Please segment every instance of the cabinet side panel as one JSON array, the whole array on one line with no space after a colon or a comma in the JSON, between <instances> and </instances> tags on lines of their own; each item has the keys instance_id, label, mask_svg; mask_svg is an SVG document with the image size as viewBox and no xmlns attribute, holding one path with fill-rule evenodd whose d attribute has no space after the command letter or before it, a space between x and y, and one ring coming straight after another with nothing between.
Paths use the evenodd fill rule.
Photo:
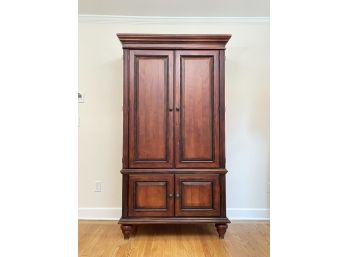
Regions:
<instances>
[{"instance_id":1,"label":"cabinet side panel","mask_svg":"<svg viewBox=\"0 0 348 257\"><path fill-rule=\"evenodd\" d=\"M219 98L220 98L219 102L219 106L220 126L220 166L221 168L225 168L225 161L226 163L225 156L225 50L220 50L219 58L220 70L219 69L220 75L220 81L219 86L220 94Z\"/></svg>"},{"instance_id":2,"label":"cabinet side panel","mask_svg":"<svg viewBox=\"0 0 348 257\"><path fill-rule=\"evenodd\" d=\"M226 217L226 189L225 174L221 175L219 175L220 177L220 186L221 190L220 194L221 210L221 217Z\"/></svg>"},{"instance_id":3,"label":"cabinet side panel","mask_svg":"<svg viewBox=\"0 0 348 257\"><path fill-rule=\"evenodd\" d=\"M124 218L128 216L128 183L129 175L127 174L122 175L122 177L123 182L122 185L122 217Z\"/></svg>"},{"instance_id":4,"label":"cabinet side panel","mask_svg":"<svg viewBox=\"0 0 348 257\"><path fill-rule=\"evenodd\" d=\"M129 114L129 50L125 49L123 52L123 154L122 161L123 169L129 168L128 167L128 153L129 139L128 134L129 122L128 124Z\"/></svg>"}]
</instances>

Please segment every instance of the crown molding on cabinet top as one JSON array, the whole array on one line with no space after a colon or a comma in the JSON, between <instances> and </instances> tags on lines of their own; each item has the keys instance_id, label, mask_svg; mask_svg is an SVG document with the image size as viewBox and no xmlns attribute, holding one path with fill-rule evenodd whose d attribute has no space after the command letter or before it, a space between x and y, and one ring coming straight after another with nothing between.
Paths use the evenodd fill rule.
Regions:
<instances>
[{"instance_id":1,"label":"crown molding on cabinet top","mask_svg":"<svg viewBox=\"0 0 348 257\"><path fill-rule=\"evenodd\" d=\"M123 23L146 24L163 24L186 23L266 23L270 21L270 17L172 17L150 16L129 16L107 15L98 15L80 14L78 17L80 23Z\"/></svg>"},{"instance_id":2,"label":"crown molding on cabinet top","mask_svg":"<svg viewBox=\"0 0 348 257\"><path fill-rule=\"evenodd\" d=\"M126 33L118 33L117 36L122 44L123 48L153 49L166 49L170 48L177 49L225 49L225 46L231 37L231 34L148 34Z\"/></svg>"}]
</instances>

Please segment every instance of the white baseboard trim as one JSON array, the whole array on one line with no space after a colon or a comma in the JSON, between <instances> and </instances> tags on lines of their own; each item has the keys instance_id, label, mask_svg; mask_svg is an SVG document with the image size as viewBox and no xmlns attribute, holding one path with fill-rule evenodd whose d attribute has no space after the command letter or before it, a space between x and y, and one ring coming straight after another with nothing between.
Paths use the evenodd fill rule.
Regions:
<instances>
[{"instance_id":1,"label":"white baseboard trim","mask_svg":"<svg viewBox=\"0 0 348 257\"><path fill-rule=\"evenodd\" d=\"M79 220L117 220L121 217L122 213L122 208L78 208L78 216ZM270 220L270 210L261 208L227 208L227 217L231 220Z\"/></svg>"},{"instance_id":2,"label":"white baseboard trim","mask_svg":"<svg viewBox=\"0 0 348 257\"><path fill-rule=\"evenodd\" d=\"M78 211L78 219L81 220L118 220L122 215L122 209L120 208L79 208Z\"/></svg>"},{"instance_id":3,"label":"white baseboard trim","mask_svg":"<svg viewBox=\"0 0 348 257\"><path fill-rule=\"evenodd\" d=\"M226 212L227 216L230 220L269 220L270 218L270 209L266 208L227 208Z\"/></svg>"}]
</instances>

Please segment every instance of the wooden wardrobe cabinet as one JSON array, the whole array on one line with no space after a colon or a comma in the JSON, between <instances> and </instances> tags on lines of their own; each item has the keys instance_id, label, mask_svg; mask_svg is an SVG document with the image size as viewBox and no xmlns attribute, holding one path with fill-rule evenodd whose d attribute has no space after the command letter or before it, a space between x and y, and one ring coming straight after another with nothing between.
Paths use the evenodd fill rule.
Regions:
<instances>
[{"instance_id":1,"label":"wooden wardrobe cabinet","mask_svg":"<svg viewBox=\"0 0 348 257\"><path fill-rule=\"evenodd\" d=\"M232 35L166 35L144 34L117 34L122 44L124 53L123 144L123 168L122 215L120 222L124 238L128 238L136 229L136 224L181 223L215 223L220 238L224 237L229 221L226 216L225 195L225 147L224 116L225 110L224 97L224 78L225 46Z\"/></svg>"}]
</instances>

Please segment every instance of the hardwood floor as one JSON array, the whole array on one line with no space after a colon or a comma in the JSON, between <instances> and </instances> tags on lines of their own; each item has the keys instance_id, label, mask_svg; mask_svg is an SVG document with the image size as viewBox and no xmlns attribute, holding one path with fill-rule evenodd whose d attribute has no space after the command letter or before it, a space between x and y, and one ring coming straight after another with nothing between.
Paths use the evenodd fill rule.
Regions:
<instances>
[{"instance_id":1,"label":"hardwood floor","mask_svg":"<svg viewBox=\"0 0 348 257\"><path fill-rule=\"evenodd\" d=\"M139 225L135 236L131 236L130 240L124 240L120 227L116 221L79 221L79 230L78 241L79 257L158 257L225 257L229 256L234 257L269 257L269 245L270 229L269 222L243 221L232 221L225 235L225 240L218 239L217 233L213 224L189 225L175 225L169 224L164 225L160 224L154 225Z\"/></svg>"}]
</instances>

